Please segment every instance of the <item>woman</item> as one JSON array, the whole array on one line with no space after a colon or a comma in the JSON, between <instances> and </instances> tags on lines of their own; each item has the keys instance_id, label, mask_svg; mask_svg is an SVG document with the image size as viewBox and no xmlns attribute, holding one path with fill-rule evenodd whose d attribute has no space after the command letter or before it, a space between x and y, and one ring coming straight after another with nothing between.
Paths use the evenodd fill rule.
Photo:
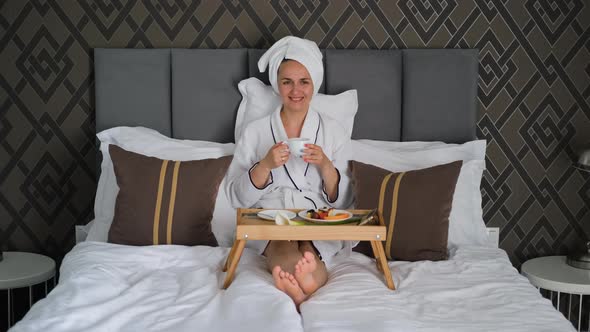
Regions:
<instances>
[{"instance_id":1,"label":"woman","mask_svg":"<svg viewBox=\"0 0 590 332\"><path fill-rule=\"evenodd\" d=\"M282 106L270 115L248 124L237 144L233 160L228 172L227 192L233 207L288 208L299 208L303 209L318 208L330 205L336 207L348 207L351 201L345 169L345 161L340 158L344 146L348 139L338 124L323 118L310 107L310 101L320 88L323 78L322 54L314 42L294 37L285 37L273 45L261 58L258 64L263 73L268 65L271 84L282 100ZM266 256L276 287L290 296L297 306L327 282L327 271L324 263L320 258L328 259L344 247L342 241L256 241L258 251ZM285 140L297 137L309 138L312 143L306 144L301 159L291 154Z\"/></svg>"}]
</instances>

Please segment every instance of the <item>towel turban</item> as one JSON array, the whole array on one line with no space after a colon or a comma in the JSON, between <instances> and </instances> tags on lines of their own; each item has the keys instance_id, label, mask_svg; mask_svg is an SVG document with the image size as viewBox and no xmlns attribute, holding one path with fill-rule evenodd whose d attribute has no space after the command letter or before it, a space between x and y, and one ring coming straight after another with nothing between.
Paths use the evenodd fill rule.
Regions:
<instances>
[{"instance_id":1,"label":"towel turban","mask_svg":"<svg viewBox=\"0 0 590 332\"><path fill-rule=\"evenodd\" d=\"M259 71L264 73L268 66L269 81L277 94L279 93L277 79L279 66L284 59L294 60L305 66L309 73L313 82L314 88L314 96L318 92L323 80L323 70L322 54L315 42L308 40L292 36L288 36L279 40L261 56L258 62Z\"/></svg>"}]
</instances>

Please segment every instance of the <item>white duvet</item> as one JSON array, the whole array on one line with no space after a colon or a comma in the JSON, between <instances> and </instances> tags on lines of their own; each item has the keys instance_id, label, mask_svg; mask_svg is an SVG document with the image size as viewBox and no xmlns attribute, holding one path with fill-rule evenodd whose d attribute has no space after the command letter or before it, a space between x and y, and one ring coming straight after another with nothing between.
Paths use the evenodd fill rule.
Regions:
<instances>
[{"instance_id":1,"label":"white duvet","mask_svg":"<svg viewBox=\"0 0 590 332\"><path fill-rule=\"evenodd\" d=\"M235 280L227 291L220 288L225 275L221 270L229 248L166 246L132 247L96 242L81 242L66 256L61 267L59 284L46 298L36 303L23 319L14 326L11 332L34 331L260 331L561 331L574 331L573 326L514 269L501 249L466 247L451 251L450 260L441 262L389 262L398 290L392 292L386 288L373 260L356 253L349 257L338 256L329 263L330 278L327 284L302 305L300 316L288 297L273 287L271 275L266 271L264 258L246 249L238 267Z\"/></svg>"}]
</instances>

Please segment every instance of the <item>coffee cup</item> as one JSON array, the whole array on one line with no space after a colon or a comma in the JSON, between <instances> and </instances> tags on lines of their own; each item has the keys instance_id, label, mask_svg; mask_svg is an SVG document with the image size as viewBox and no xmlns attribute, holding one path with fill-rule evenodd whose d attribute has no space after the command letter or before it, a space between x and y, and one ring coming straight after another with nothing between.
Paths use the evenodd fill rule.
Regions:
<instances>
[{"instance_id":1,"label":"coffee cup","mask_svg":"<svg viewBox=\"0 0 590 332\"><path fill-rule=\"evenodd\" d=\"M297 157L302 157L304 153L303 151L305 148L305 144L311 143L309 138L291 138L286 141L287 144L289 148L291 154Z\"/></svg>"}]
</instances>

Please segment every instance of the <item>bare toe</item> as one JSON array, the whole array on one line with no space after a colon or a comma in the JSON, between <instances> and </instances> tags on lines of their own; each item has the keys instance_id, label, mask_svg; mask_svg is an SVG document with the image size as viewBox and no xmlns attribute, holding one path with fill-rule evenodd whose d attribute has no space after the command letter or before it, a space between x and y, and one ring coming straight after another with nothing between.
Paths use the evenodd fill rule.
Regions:
<instances>
[{"instance_id":1,"label":"bare toe","mask_svg":"<svg viewBox=\"0 0 590 332\"><path fill-rule=\"evenodd\" d=\"M272 271L272 275L274 280L275 285L279 290L284 291L285 291L285 288L283 278L281 275L284 274L280 266L275 266Z\"/></svg>"},{"instance_id":2,"label":"bare toe","mask_svg":"<svg viewBox=\"0 0 590 332\"><path fill-rule=\"evenodd\" d=\"M304 269L305 265L308 264L307 259L304 257L303 257L298 261L297 265L302 269Z\"/></svg>"},{"instance_id":3,"label":"bare toe","mask_svg":"<svg viewBox=\"0 0 590 332\"><path fill-rule=\"evenodd\" d=\"M276 265L278 266L276 266L272 269L272 273L273 277L279 277L280 272L282 271L280 266Z\"/></svg>"},{"instance_id":4,"label":"bare toe","mask_svg":"<svg viewBox=\"0 0 590 332\"><path fill-rule=\"evenodd\" d=\"M289 273L287 273L288 275L287 277L290 282L294 285L298 285L298 283L296 279L295 280L295 276Z\"/></svg>"}]
</instances>

